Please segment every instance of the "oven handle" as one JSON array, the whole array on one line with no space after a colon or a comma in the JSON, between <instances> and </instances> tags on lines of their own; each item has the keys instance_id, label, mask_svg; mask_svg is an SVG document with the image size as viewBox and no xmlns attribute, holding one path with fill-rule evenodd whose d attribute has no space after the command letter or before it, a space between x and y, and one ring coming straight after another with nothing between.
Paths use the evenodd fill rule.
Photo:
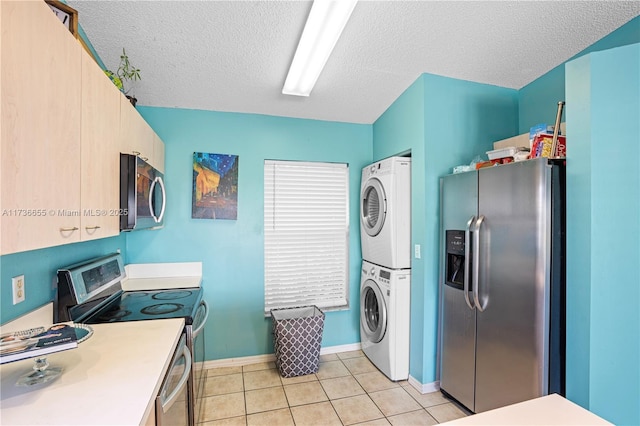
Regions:
<instances>
[{"instance_id":1,"label":"oven handle","mask_svg":"<svg viewBox=\"0 0 640 426\"><path fill-rule=\"evenodd\" d=\"M208 304L205 300L201 300L200 306L205 310L205 313L203 319L196 329L195 329L191 332L194 339L203 329L205 325L209 315L209 309Z\"/></svg>"},{"instance_id":2,"label":"oven handle","mask_svg":"<svg viewBox=\"0 0 640 426\"><path fill-rule=\"evenodd\" d=\"M180 394L184 389L191 374L192 361L192 357L188 347L186 345L183 347L182 356L185 360L185 368L182 376L180 380L170 395L164 398L160 396L160 407L162 410L162 412L166 414L178 398Z\"/></svg>"}]
</instances>

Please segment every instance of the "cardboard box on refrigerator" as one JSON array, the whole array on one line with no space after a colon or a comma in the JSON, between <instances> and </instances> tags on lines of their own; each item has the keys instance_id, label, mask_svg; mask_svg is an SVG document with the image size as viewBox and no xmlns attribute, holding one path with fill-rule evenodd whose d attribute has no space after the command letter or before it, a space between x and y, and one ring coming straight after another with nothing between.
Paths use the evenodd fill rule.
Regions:
<instances>
[{"instance_id":1,"label":"cardboard box on refrigerator","mask_svg":"<svg viewBox=\"0 0 640 426\"><path fill-rule=\"evenodd\" d=\"M529 134L525 133L517 136L498 141L493 144L494 150L512 147L524 147L528 149L530 148L529 138Z\"/></svg>"},{"instance_id":2,"label":"cardboard box on refrigerator","mask_svg":"<svg viewBox=\"0 0 640 426\"><path fill-rule=\"evenodd\" d=\"M512 147L517 147L532 148L533 136L529 133L525 133L520 135L498 141L493 144L494 150ZM560 124L560 135L566 135L566 125L564 122Z\"/></svg>"}]
</instances>

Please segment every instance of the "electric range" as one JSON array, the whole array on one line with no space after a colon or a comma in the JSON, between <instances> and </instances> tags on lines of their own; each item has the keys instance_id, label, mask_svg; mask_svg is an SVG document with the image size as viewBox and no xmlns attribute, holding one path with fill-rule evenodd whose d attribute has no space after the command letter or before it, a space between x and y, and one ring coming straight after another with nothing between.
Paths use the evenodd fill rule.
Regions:
<instances>
[{"instance_id":1,"label":"electric range","mask_svg":"<svg viewBox=\"0 0 640 426\"><path fill-rule=\"evenodd\" d=\"M124 291L111 301L82 321L87 324L104 323L170 318L184 318L187 325L192 325L202 298L203 288L185 288L183 289L170 289L150 291Z\"/></svg>"},{"instance_id":2,"label":"electric range","mask_svg":"<svg viewBox=\"0 0 640 426\"><path fill-rule=\"evenodd\" d=\"M127 277L120 253L114 253L109 255L92 259L62 268L57 273L57 289L54 301L54 322L72 321L78 323L92 324L177 318L183 318L185 322L186 343L192 355L192 372L188 383L189 415L189 425L195 425L200 407L199 401L204 388L204 328L208 315L208 305L203 299L203 287L195 287L132 291L123 291L121 281Z\"/></svg>"}]
</instances>

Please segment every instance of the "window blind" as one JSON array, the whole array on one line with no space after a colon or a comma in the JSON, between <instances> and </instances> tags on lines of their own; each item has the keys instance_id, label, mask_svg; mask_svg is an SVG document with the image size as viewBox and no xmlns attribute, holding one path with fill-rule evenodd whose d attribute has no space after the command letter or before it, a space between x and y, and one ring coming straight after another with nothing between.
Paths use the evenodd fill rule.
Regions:
<instances>
[{"instance_id":1,"label":"window blind","mask_svg":"<svg viewBox=\"0 0 640 426\"><path fill-rule=\"evenodd\" d=\"M315 305L322 309L348 307L348 233L349 229L348 164L265 160L264 168L264 245L265 267L265 314L272 309L308 305Z\"/></svg>"}]
</instances>

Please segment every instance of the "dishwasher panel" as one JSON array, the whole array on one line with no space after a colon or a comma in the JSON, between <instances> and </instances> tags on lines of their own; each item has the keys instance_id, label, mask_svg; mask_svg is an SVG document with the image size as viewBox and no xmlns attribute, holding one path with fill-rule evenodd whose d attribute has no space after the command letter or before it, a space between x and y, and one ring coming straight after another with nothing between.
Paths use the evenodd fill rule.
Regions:
<instances>
[{"instance_id":1,"label":"dishwasher panel","mask_svg":"<svg viewBox=\"0 0 640 426\"><path fill-rule=\"evenodd\" d=\"M206 376L204 367L205 357L205 336L204 329L209 313L208 305L206 301L202 300L194 319L193 325L186 327L187 333L187 342L192 355L192 371L189 389L189 395L191 410L190 426L194 426L198 423L203 404L204 389Z\"/></svg>"},{"instance_id":2,"label":"dishwasher panel","mask_svg":"<svg viewBox=\"0 0 640 426\"><path fill-rule=\"evenodd\" d=\"M168 371L156 400L156 426L188 426L189 422L189 406L188 389L189 379L191 375L192 361L191 353L186 344L186 335L183 334L178 344Z\"/></svg>"}]
</instances>

